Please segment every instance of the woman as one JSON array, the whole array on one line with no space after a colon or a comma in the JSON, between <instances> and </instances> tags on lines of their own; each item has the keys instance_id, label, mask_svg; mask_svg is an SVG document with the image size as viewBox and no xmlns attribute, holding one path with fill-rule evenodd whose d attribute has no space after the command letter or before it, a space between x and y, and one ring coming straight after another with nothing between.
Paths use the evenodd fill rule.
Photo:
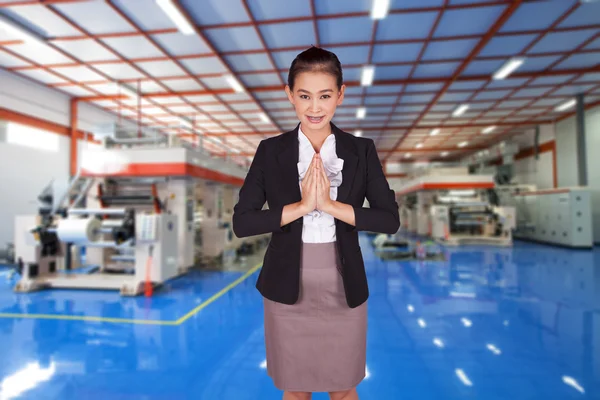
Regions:
<instances>
[{"instance_id":1,"label":"woman","mask_svg":"<svg viewBox=\"0 0 600 400\"><path fill-rule=\"evenodd\" d=\"M368 286L358 236L359 230L392 234L399 229L398 206L386 180L372 140L356 137L337 128L331 121L337 106L342 104L345 90L340 62L334 53L313 47L298 55L290 67L286 93L301 123L292 131L261 141L239 195L239 201L234 208L233 229L238 237L273 233L256 286L264 298L267 369L276 387L284 391L284 399L311 399L311 392L329 392L331 399L358 400L355 388L365 377ZM365 197L371 208L363 208Z\"/></svg>"}]
</instances>

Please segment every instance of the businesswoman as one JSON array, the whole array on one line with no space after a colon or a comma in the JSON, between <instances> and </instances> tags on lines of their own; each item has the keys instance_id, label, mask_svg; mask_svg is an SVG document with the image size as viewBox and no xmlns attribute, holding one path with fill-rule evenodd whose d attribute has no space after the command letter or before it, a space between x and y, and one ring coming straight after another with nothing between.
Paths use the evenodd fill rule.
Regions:
<instances>
[{"instance_id":1,"label":"businesswoman","mask_svg":"<svg viewBox=\"0 0 600 400\"><path fill-rule=\"evenodd\" d=\"M290 67L286 92L300 122L294 130L260 142L234 208L233 229L238 237L272 233L256 285L264 300L267 369L276 387L284 391L284 399L311 399L311 392L329 392L331 399L358 400L355 388L365 377L368 286L358 236L359 230L395 234L399 227L398 205L385 177L373 141L369 139L356 137L337 128L331 121L337 107L343 103L345 89L341 65L336 55L323 49L313 47L298 55ZM366 197L371 207L362 207Z\"/></svg>"}]
</instances>

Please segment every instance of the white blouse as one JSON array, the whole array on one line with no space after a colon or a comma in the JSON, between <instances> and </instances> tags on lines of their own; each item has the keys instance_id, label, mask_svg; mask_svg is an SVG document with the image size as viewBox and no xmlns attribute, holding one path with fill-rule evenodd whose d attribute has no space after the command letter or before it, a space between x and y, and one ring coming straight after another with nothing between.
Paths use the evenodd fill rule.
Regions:
<instances>
[{"instance_id":1,"label":"white blouse","mask_svg":"<svg viewBox=\"0 0 600 400\"><path fill-rule=\"evenodd\" d=\"M303 228L302 239L304 243L327 243L336 241L335 222L334 217L324 212L315 210L303 217ZM336 150L336 142L334 134L330 134L326 139L321 148L320 155L327 175L330 181L330 198L336 201L338 188L342 182L342 171L344 160L337 157ZM299 127L298 133L299 145L299 158L298 167L300 190L302 191L301 184L315 153L313 146Z\"/></svg>"}]
</instances>

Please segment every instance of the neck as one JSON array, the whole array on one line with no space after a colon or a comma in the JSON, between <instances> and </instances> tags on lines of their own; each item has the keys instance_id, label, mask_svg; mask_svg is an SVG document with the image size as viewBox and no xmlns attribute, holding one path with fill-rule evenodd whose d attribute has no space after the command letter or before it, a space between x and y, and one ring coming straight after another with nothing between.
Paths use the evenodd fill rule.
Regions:
<instances>
[{"instance_id":1,"label":"neck","mask_svg":"<svg viewBox=\"0 0 600 400\"><path fill-rule=\"evenodd\" d=\"M326 139L332 132L331 126L329 124L322 129L318 130L314 130L306 127L305 125L301 124L301 129L305 136L308 138L316 152L320 151L322 145Z\"/></svg>"}]
</instances>

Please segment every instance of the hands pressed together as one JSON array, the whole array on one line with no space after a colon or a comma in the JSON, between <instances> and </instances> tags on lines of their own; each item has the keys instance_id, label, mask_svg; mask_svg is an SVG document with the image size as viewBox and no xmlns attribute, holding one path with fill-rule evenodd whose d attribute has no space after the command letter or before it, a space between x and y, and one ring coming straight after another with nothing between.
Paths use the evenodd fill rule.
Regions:
<instances>
[{"instance_id":1,"label":"hands pressed together","mask_svg":"<svg viewBox=\"0 0 600 400\"><path fill-rule=\"evenodd\" d=\"M319 154L316 152L301 184L302 190L302 197L301 204L306 212L307 213L317 210L326 212L334 203L330 196L330 181L326 174L324 166Z\"/></svg>"}]
</instances>

